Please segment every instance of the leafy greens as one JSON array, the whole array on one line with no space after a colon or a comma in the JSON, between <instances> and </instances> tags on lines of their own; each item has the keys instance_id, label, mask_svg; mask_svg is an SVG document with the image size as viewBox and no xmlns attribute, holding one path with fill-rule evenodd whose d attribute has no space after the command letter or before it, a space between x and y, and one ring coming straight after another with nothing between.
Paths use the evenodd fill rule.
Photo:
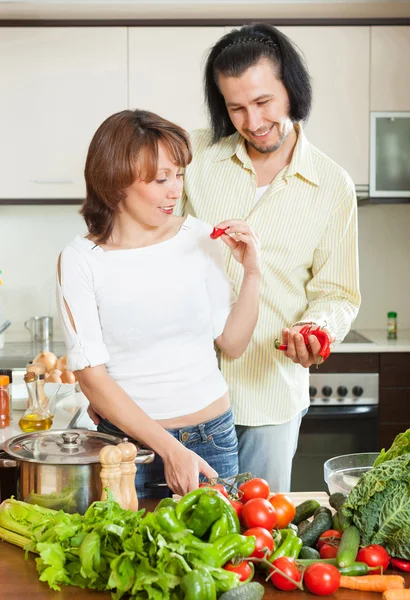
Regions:
<instances>
[{"instance_id":1,"label":"leafy greens","mask_svg":"<svg viewBox=\"0 0 410 600\"><path fill-rule=\"evenodd\" d=\"M410 452L381 463L362 475L358 482L352 490L343 507L343 512L348 516L352 516L354 524L359 528L363 545L376 544L383 545L390 555L410 560Z\"/></svg>"}]
</instances>

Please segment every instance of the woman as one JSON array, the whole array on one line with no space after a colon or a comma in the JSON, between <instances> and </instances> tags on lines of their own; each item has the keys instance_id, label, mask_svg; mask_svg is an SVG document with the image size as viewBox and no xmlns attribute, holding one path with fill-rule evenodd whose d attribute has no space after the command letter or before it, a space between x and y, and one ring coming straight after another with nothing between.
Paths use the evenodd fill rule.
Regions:
<instances>
[{"instance_id":1,"label":"woman","mask_svg":"<svg viewBox=\"0 0 410 600\"><path fill-rule=\"evenodd\" d=\"M90 233L85 237L77 236L63 251L59 260L59 306L64 328L69 369L76 371L81 388L99 417L99 431L127 436L153 449L157 456L153 464L139 467L135 478L139 497L166 495L168 490L161 489L154 493L145 487L145 483L166 481L171 490L181 495L198 486L199 473L206 477L233 476L238 472L237 440L230 407L227 386L218 368L214 342L229 356L237 359L245 350L257 321L260 283L259 253L257 240L247 223L231 219L217 225L227 231L220 237L244 269L243 283L236 302L224 266L220 243L210 237L212 227L190 216L185 219L171 214L183 188L183 169L192 159L187 133L176 125L150 112L125 110L110 117L99 127L90 144L85 169L87 194L81 211Z\"/></svg>"}]
</instances>

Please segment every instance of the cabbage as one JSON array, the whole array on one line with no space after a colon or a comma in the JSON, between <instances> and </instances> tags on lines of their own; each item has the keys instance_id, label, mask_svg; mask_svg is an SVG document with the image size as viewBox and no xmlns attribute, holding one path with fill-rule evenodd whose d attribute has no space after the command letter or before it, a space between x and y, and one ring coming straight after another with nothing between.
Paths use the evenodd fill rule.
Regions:
<instances>
[{"instance_id":1,"label":"cabbage","mask_svg":"<svg viewBox=\"0 0 410 600\"><path fill-rule=\"evenodd\" d=\"M395 556L410 560L410 454L407 453L382 463L363 474L349 495L343 507L344 514L353 518L354 523L360 532L363 545L376 544L382 545L391 556Z\"/></svg>"}]
</instances>

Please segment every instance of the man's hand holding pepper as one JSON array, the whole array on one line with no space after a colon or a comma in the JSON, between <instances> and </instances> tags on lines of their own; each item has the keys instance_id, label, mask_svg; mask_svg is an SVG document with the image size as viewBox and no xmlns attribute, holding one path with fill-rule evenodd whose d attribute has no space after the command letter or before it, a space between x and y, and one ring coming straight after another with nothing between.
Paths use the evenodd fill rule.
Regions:
<instances>
[{"instance_id":1,"label":"man's hand holding pepper","mask_svg":"<svg viewBox=\"0 0 410 600\"><path fill-rule=\"evenodd\" d=\"M330 348L324 348L324 343L326 343L326 338L320 334L325 334L329 340L328 346L335 341L335 336L326 329L322 329L318 332L313 332L316 328L315 324L312 325L306 338L303 333L306 329L306 325L294 326L290 328L284 328L282 332L282 344L288 347L283 353L294 362L298 363L307 368L314 364L319 364L326 359L330 352ZM320 339L322 336L324 339Z\"/></svg>"}]
</instances>

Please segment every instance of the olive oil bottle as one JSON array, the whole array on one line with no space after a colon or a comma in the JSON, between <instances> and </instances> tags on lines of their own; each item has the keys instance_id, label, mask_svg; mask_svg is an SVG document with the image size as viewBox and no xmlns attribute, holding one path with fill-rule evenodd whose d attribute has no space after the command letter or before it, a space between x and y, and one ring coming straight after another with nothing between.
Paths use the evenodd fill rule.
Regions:
<instances>
[{"instance_id":1,"label":"olive oil bottle","mask_svg":"<svg viewBox=\"0 0 410 600\"><path fill-rule=\"evenodd\" d=\"M41 405L39 401L39 397L37 391L37 375L31 371L25 374L24 378L28 392L29 398L29 406L19 421L19 427L25 432L33 432L43 430L49 430L53 422L53 420Z\"/></svg>"}]
</instances>

